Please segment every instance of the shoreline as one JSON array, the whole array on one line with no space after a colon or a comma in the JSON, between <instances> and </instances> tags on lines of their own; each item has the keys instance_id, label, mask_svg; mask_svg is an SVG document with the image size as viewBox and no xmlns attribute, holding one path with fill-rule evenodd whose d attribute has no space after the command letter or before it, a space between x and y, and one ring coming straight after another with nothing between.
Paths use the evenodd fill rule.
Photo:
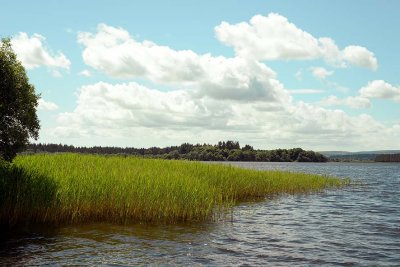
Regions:
<instances>
[{"instance_id":1,"label":"shoreline","mask_svg":"<svg viewBox=\"0 0 400 267\"><path fill-rule=\"evenodd\" d=\"M10 167L2 170L0 181L3 185L0 192L0 224L13 226L23 222L27 224L58 224L82 222L107 222L124 223L128 222L161 223L195 222L211 220L218 217L226 209L232 207L241 201L261 199L284 194L299 194L317 192L329 189L339 188L350 184L349 180L311 174L284 172L286 171L258 171L220 164L206 164L199 162L173 160L147 159L130 157L71 154L43 154L30 156L19 156Z\"/></svg>"}]
</instances>

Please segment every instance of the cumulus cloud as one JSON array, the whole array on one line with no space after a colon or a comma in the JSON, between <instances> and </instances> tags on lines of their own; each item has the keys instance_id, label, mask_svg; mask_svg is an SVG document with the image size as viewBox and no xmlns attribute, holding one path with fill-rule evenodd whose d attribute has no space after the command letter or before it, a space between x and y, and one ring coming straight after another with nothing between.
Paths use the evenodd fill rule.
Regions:
<instances>
[{"instance_id":1,"label":"cumulus cloud","mask_svg":"<svg viewBox=\"0 0 400 267\"><path fill-rule=\"evenodd\" d=\"M260 38L249 41L250 47L241 47L237 41L233 43L237 56L230 58L205 54L201 55L189 50L177 50L148 41L138 41L123 29L100 24L96 33L84 32L78 33L78 41L84 48L82 55L85 63L94 69L105 73L114 78L138 78L151 81L155 88L160 84L167 85L170 91L163 91L152 89L134 82L113 84L103 82L82 86L77 93L77 107L72 111L59 114L57 121L59 126L52 130L52 136L75 138L82 140L102 140L125 140L124 144L144 146L175 144L185 140L193 142L215 142L223 139L246 140L259 147L285 147L298 146L327 149L337 146L357 147L374 146L380 147L391 146L394 137L400 137L399 126L386 127L367 115L351 116L340 110L333 110L301 102L295 103L290 94L303 93L321 93L319 89L308 89L288 90L278 80L274 71L259 60L266 59L308 59L323 58L331 64L342 66L349 64L361 65L361 59L346 57L344 51L339 49L330 38L316 38L292 25L284 17L277 15L270 15L279 21L278 26L271 32L272 44L265 44L271 51L260 45L258 52L254 50L255 43L265 40L264 26L255 31L255 25L261 25L267 17L260 16L251 23L243 23L237 28L224 22L220 28L238 30L234 33L245 38ZM355 107L369 104L369 99L361 96L341 100L332 98L329 102L344 103ZM233 33L221 38L227 43ZM283 29L282 42L278 37ZM310 44L304 45L301 40L306 40ZM252 35L246 35L248 30L253 31ZM329 73L319 75L327 77ZM389 140L384 145L382 140Z\"/></svg>"},{"instance_id":2,"label":"cumulus cloud","mask_svg":"<svg viewBox=\"0 0 400 267\"><path fill-rule=\"evenodd\" d=\"M18 58L27 69L31 69L39 67L44 66L52 68L56 68L69 69L71 64L70 60L61 52L55 54L50 52L48 48L46 48L44 44L45 38L44 36L38 34L34 34L29 37L27 33L21 32L18 35L11 39L11 43L13 48L16 53Z\"/></svg>"},{"instance_id":3,"label":"cumulus cloud","mask_svg":"<svg viewBox=\"0 0 400 267\"><path fill-rule=\"evenodd\" d=\"M238 57L232 58L220 57L214 57L209 54L200 55L190 50L177 51L165 46L161 46L149 41L140 42L131 37L127 31L123 29L100 24L97 33L80 32L77 41L84 45L83 58L86 64L113 77L120 78L133 78L137 77L144 78L156 83L171 84L193 90L194 94L200 97L206 95L216 99L233 99L239 101L279 101L291 97L284 90L273 71L263 63Z\"/></svg>"},{"instance_id":4,"label":"cumulus cloud","mask_svg":"<svg viewBox=\"0 0 400 267\"><path fill-rule=\"evenodd\" d=\"M317 38L288 21L286 17L275 13L271 13L267 16L257 15L252 17L249 22L242 22L235 24L231 24L227 22L223 22L215 28L217 38L223 43L234 48L237 55L241 57L259 60L306 60L322 58L328 63L340 67L346 67L348 64L375 70L378 66L378 62L373 53L364 47L352 45L340 50L333 40L327 37Z\"/></svg>"},{"instance_id":5,"label":"cumulus cloud","mask_svg":"<svg viewBox=\"0 0 400 267\"><path fill-rule=\"evenodd\" d=\"M152 127L162 127L166 126L171 127L216 127L227 123L218 120L214 120L215 126L209 116L212 114L218 113L218 117L223 118L222 114L226 113L231 111L220 106L213 106L213 100L208 100L208 106L203 105L205 100L197 100L192 98L187 92L182 90L167 92L163 92L153 89L149 89L134 82L114 85L108 83L100 82L95 84L84 86L80 89L78 99L78 105L73 113L64 113L59 116L59 122L63 124L85 124L89 125L97 124L106 126L133 127L139 126ZM103 112L107 110L110 112Z\"/></svg>"},{"instance_id":6,"label":"cumulus cloud","mask_svg":"<svg viewBox=\"0 0 400 267\"><path fill-rule=\"evenodd\" d=\"M72 112L60 114L58 118L59 127L55 130L58 135L68 135L72 133L79 136L94 135L117 136L122 133L144 128L149 129L185 131L185 130L204 129L213 130L228 126L230 117L233 111L229 104L225 102L221 103L211 98L198 99L184 90L165 92L147 88L136 83L112 84L100 82L95 84L84 86L79 90L76 110Z\"/></svg>"},{"instance_id":7,"label":"cumulus cloud","mask_svg":"<svg viewBox=\"0 0 400 267\"><path fill-rule=\"evenodd\" d=\"M59 108L58 105L53 102L47 101L43 100L45 99L40 98L38 101L38 108L39 110L52 111L57 110Z\"/></svg>"},{"instance_id":8,"label":"cumulus cloud","mask_svg":"<svg viewBox=\"0 0 400 267\"><path fill-rule=\"evenodd\" d=\"M325 92L324 90L316 89L291 89L293 90L288 90L290 94L319 94Z\"/></svg>"},{"instance_id":9,"label":"cumulus cloud","mask_svg":"<svg viewBox=\"0 0 400 267\"><path fill-rule=\"evenodd\" d=\"M350 96L343 99L338 98L337 96L331 95L321 100L321 104L325 106L338 106L342 105L347 106L354 109L364 109L369 108L371 107L371 103L369 99L365 97L361 96Z\"/></svg>"},{"instance_id":10,"label":"cumulus cloud","mask_svg":"<svg viewBox=\"0 0 400 267\"><path fill-rule=\"evenodd\" d=\"M250 19L250 23L244 22L232 25L226 22L223 22L215 28L217 38L222 42L230 46L234 47L236 54L246 58L253 58L265 60L286 59L309 59L318 57L320 53L317 40L310 34L298 28L284 17L274 13L272 13L267 16L257 15Z\"/></svg>"},{"instance_id":11,"label":"cumulus cloud","mask_svg":"<svg viewBox=\"0 0 400 267\"><path fill-rule=\"evenodd\" d=\"M382 80L375 80L370 82L359 90L359 95L355 96L350 96L346 98L341 99L336 96L332 95L321 100L320 103L325 106L335 106L344 105L353 108L358 109L369 108L372 106L371 99L386 99L394 101L400 103L400 88L392 85Z\"/></svg>"},{"instance_id":12,"label":"cumulus cloud","mask_svg":"<svg viewBox=\"0 0 400 267\"><path fill-rule=\"evenodd\" d=\"M375 80L370 82L359 90L360 96L373 99L373 98L378 99L389 99L400 103L400 87L396 87L382 80Z\"/></svg>"},{"instance_id":13,"label":"cumulus cloud","mask_svg":"<svg viewBox=\"0 0 400 267\"><path fill-rule=\"evenodd\" d=\"M306 103L300 102L299 104L293 105L294 122L293 126L295 132L306 134L316 133L319 135L326 136L332 139L344 137L352 138L357 136L362 137L364 131L377 134L377 129L385 128L380 123L374 120L371 116L364 114L357 116L350 116L341 110L329 110Z\"/></svg>"},{"instance_id":14,"label":"cumulus cloud","mask_svg":"<svg viewBox=\"0 0 400 267\"><path fill-rule=\"evenodd\" d=\"M312 67L311 70L313 76L318 79L323 80L327 77L333 74L334 73L333 71L329 71L326 69L322 67Z\"/></svg>"},{"instance_id":15,"label":"cumulus cloud","mask_svg":"<svg viewBox=\"0 0 400 267\"><path fill-rule=\"evenodd\" d=\"M99 24L97 33L82 32L78 34L78 42L84 45L83 58L86 64L94 68L104 72L112 77L123 78L144 77L157 82L191 82L204 76L206 71L202 63L207 64L208 61L215 59L208 55L200 56L190 50L176 51L166 46L159 46L149 41L139 42L132 38L127 31L121 28L116 28L103 24Z\"/></svg>"},{"instance_id":16,"label":"cumulus cloud","mask_svg":"<svg viewBox=\"0 0 400 267\"><path fill-rule=\"evenodd\" d=\"M190 140L214 142L231 136L236 139L252 140L253 145L259 143L265 148L265 143L272 147L281 146L301 146L321 147L321 144L340 145L347 141L349 145L365 145L368 138L374 139L378 134L383 138L388 134L400 135L394 129L386 127L367 115L351 116L340 110L331 110L304 103L295 103L291 101L284 103L258 102L244 102L219 100L204 96L200 98L195 97L185 90L179 90L164 92L148 88L133 82L129 83L115 84L100 82L95 84L84 86L78 92L77 106L74 111L60 114L58 118L58 127L53 131L53 135L65 137L86 138L90 139L96 136L119 139L126 138L132 145L137 141L142 145L154 145L154 140L164 139L164 143L175 143L184 140ZM143 142L149 137L148 143Z\"/></svg>"},{"instance_id":17,"label":"cumulus cloud","mask_svg":"<svg viewBox=\"0 0 400 267\"><path fill-rule=\"evenodd\" d=\"M378 68L378 62L376 58L373 53L364 47L351 45L353 46L351 46L346 47L343 51L343 60L348 62L353 65L370 69L375 70Z\"/></svg>"}]
</instances>

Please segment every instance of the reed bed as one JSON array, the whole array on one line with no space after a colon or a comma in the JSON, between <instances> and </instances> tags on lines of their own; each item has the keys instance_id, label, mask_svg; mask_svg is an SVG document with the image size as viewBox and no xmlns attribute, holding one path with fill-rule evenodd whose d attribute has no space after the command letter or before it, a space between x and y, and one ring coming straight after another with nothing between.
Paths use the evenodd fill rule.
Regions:
<instances>
[{"instance_id":1,"label":"reed bed","mask_svg":"<svg viewBox=\"0 0 400 267\"><path fill-rule=\"evenodd\" d=\"M263 198L274 195L316 192L329 188L336 188L349 184L348 180L315 175L275 171L260 171L244 169L231 166L183 161L171 161L130 157L71 154L37 154L39 155L18 156L13 164L8 166L3 165L0 169L0 225L41 224L62 224L101 221L122 223L131 222L172 223L210 220L222 214L227 209L239 201Z\"/></svg>"}]
</instances>

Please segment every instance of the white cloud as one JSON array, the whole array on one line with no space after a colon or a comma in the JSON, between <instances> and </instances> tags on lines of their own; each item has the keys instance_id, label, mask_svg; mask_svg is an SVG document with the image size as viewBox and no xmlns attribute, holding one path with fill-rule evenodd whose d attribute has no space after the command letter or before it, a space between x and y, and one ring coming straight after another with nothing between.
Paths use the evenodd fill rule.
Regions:
<instances>
[{"instance_id":1,"label":"white cloud","mask_svg":"<svg viewBox=\"0 0 400 267\"><path fill-rule=\"evenodd\" d=\"M78 41L85 46L83 53L83 58L86 64L113 77L120 78L131 78L138 77L147 79L156 83L171 84L181 88L189 89L199 97L206 95L216 99L233 99L239 101L278 101L291 97L283 89L282 85L275 78L276 74L264 64L256 61L239 58L214 57L209 54L199 55L190 50L177 51L165 46L160 46L149 41L138 42L124 29L111 27L104 24L99 24L97 33L81 32L78 36Z\"/></svg>"},{"instance_id":2,"label":"white cloud","mask_svg":"<svg viewBox=\"0 0 400 267\"><path fill-rule=\"evenodd\" d=\"M94 34L86 32L82 32L78 34L78 41L85 46L83 53L83 58L85 63L113 77L121 78L144 77L157 82L190 82L204 76L205 69L200 64L200 57L192 51L188 50L180 51L176 51L164 46L160 46L148 41L138 42L132 38L126 30L119 28L115 28L101 23L98 27L98 32ZM201 59L205 62L213 59L207 54Z\"/></svg>"},{"instance_id":3,"label":"white cloud","mask_svg":"<svg viewBox=\"0 0 400 267\"><path fill-rule=\"evenodd\" d=\"M134 82L114 85L102 82L82 87L78 94L78 105L73 112L60 114L58 118L59 126L56 130L57 135L66 135L87 136L92 135L117 136L121 137L120 134L139 129L152 129L175 131L195 131L200 128L212 130L226 128L233 111L229 104L217 102L211 98L205 98L199 99L183 90L164 92L147 88Z\"/></svg>"},{"instance_id":4,"label":"white cloud","mask_svg":"<svg viewBox=\"0 0 400 267\"><path fill-rule=\"evenodd\" d=\"M243 22L233 25L226 22L223 22L215 28L216 36L221 42L234 47L236 54L246 58L252 58L265 60L286 59L309 59L318 57L320 53L317 40L310 34L298 28L284 17L275 13L271 13L266 17L261 15L257 15L251 18L250 23Z\"/></svg>"},{"instance_id":5,"label":"white cloud","mask_svg":"<svg viewBox=\"0 0 400 267\"><path fill-rule=\"evenodd\" d=\"M371 103L371 99L387 99L395 101L400 103L400 88L392 85L382 80L375 80L370 82L359 90L359 95L355 96L350 96L346 98L342 99L332 95L321 100L320 103L325 106L335 106L344 105L353 108L357 109L370 108L372 104Z\"/></svg>"},{"instance_id":6,"label":"white cloud","mask_svg":"<svg viewBox=\"0 0 400 267\"><path fill-rule=\"evenodd\" d=\"M322 67L312 67L311 70L313 76L318 79L323 80L327 77L333 74L334 73L333 71L329 71Z\"/></svg>"},{"instance_id":7,"label":"white cloud","mask_svg":"<svg viewBox=\"0 0 400 267\"><path fill-rule=\"evenodd\" d=\"M30 38L27 33L21 32L11 40L12 46L17 55L18 58L27 69L31 69L36 68L42 66L46 66L52 68L62 68L68 70L71 64L70 60L62 53L60 52L56 54L50 53L48 49L44 45L45 37L38 34L33 34Z\"/></svg>"},{"instance_id":8,"label":"white cloud","mask_svg":"<svg viewBox=\"0 0 400 267\"><path fill-rule=\"evenodd\" d=\"M372 98L379 99L388 99L392 100L396 102L400 102L400 87L396 87L382 80L375 80L370 82L359 90L360 95L364 97L374 99Z\"/></svg>"},{"instance_id":9,"label":"white cloud","mask_svg":"<svg viewBox=\"0 0 400 267\"><path fill-rule=\"evenodd\" d=\"M77 40L84 46L83 57L86 64L115 78L139 78L153 82L157 88L158 84L167 85L172 91L162 91L148 88L133 82L112 84L101 82L81 87L77 94L77 107L72 111L59 114L57 127L47 134L54 136L69 138L87 145L94 142L98 145L110 144L103 140L111 140L131 146L145 146L173 144L186 141L191 142L213 142L230 139L249 142L257 147L269 148L302 146L317 149L331 149L337 146L345 146L349 149L376 148L384 148L393 146L392 139L400 137L399 125L388 127L378 122L368 115L351 116L340 110L332 110L305 103L295 103L290 95L297 93L321 93L316 89L285 90L284 85L277 80L275 72L259 61L261 59L248 48L246 57L237 51L237 56L233 58L215 57L208 54L200 55L190 50L179 51L147 41L136 41L126 30L101 24L96 33L80 33ZM282 41L275 40L276 51L266 52L261 47L259 52L282 57L304 59L321 57L332 64L343 66L352 62L343 59L343 54L330 38L316 39L309 34L298 29L293 25L289 25ZM354 106L367 105L368 98L350 97L344 101L336 98L329 101ZM304 51L301 43L296 43L298 38L310 41L309 50ZM288 42L286 48L278 47L284 42L293 39L293 43ZM285 18L281 17L281 27L285 27ZM237 34L246 33L239 27ZM241 27L245 28L251 25L243 23ZM293 30L298 34L290 37ZM311 45L315 41L317 49Z\"/></svg>"},{"instance_id":10,"label":"white cloud","mask_svg":"<svg viewBox=\"0 0 400 267\"><path fill-rule=\"evenodd\" d=\"M321 104L325 106L335 106L342 105L343 103L343 101L336 96L335 95L331 95L321 100Z\"/></svg>"},{"instance_id":11,"label":"white cloud","mask_svg":"<svg viewBox=\"0 0 400 267\"><path fill-rule=\"evenodd\" d=\"M58 109L59 108L57 104L54 103L49 101L45 101L44 99L40 98L38 101L38 109L40 110L53 111Z\"/></svg>"},{"instance_id":12,"label":"white cloud","mask_svg":"<svg viewBox=\"0 0 400 267\"><path fill-rule=\"evenodd\" d=\"M371 103L369 99L365 97L361 96L350 96L343 99L338 98L337 96L332 95L322 99L320 103L325 106L338 106L342 105L347 106L354 109L364 109L369 108L371 107Z\"/></svg>"},{"instance_id":13,"label":"white cloud","mask_svg":"<svg viewBox=\"0 0 400 267\"><path fill-rule=\"evenodd\" d=\"M82 87L79 92L78 101L78 105L73 114L65 113L61 114L59 118L59 122L67 124L84 123L89 126L95 123L106 126L111 125L122 127L134 127L138 126L151 127L199 127L215 127L226 124L226 122L220 122L214 126L209 118L211 113L215 112L221 115L226 112L230 112L230 110L225 110L220 106L212 107L213 100L208 99L207 108L204 103L205 99L199 100L192 98L188 92L182 90L167 92L149 89L136 83L118 84L114 85L102 82L94 84ZM103 112L107 110L110 112Z\"/></svg>"},{"instance_id":14,"label":"white cloud","mask_svg":"<svg viewBox=\"0 0 400 267\"><path fill-rule=\"evenodd\" d=\"M319 94L325 92L324 90L316 89L291 89L293 90L288 90L290 94Z\"/></svg>"},{"instance_id":15,"label":"white cloud","mask_svg":"<svg viewBox=\"0 0 400 267\"><path fill-rule=\"evenodd\" d=\"M80 74L78 75L86 77L91 77L92 75L90 71L88 70L84 70L78 73Z\"/></svg>"},{"instance_id":16,"label":"white cloud","mask_svg":"<svg viewBox=\"0 0 400 267\"><path fill-rule=\"evenodd\" d=\"M155 144L157 140L163 144L176 144L184 140L200 142L214 142L231 137L237 140L245 140L263 147L281 147L302 146L317 148L329 148L346 145L360 148L368 146L382 147L380 142L400 135L393 127L386 127L367 115L351 116L340 110L330 110L304 103L295 103L290 100L284 103L270 102L242 102L222 100L218 100L205 96L199 98L184 90L165 92L147 88L136 83L112 84L100 82L95 84L82 87L78 93L77 106L74 111L60 114L58 118L58 127L52 131L55 136L69 138L77 138L90 141L98 138L99 142L104 138L123 139L131 145L151 146Z\"/></svg>"},{"instance_id":17,"label":"white cloud","mask_svg":"<svg viewBox=\"0 0 400 267\"><path fill-rule=\"evenodd\" d=\"M375 70L379 66L374 54L364 47L351 45L340 50L331 38L316 38L309 33L299 28L285 17L275 13L271 13L267 16L257 15L251 18L249 22L242 22L235 24L231 24L223 22L215 28L216 35L219 40L225 44L234 48L237 55L241 57L259 60L306 60L322 58L328 63L336 66L345 67L349 64Z\"/></svg>"},{"instance_id":18,"label":"white cloud","mask_svg":"<svg viewBox=\"0 0 400 267\"><path fill-rule=\"evenodd\" d=\"M353 65L370 69L375 70L378 68L378 62L373 53L364 47L358 46L347 46L343 51L343 59Z\"/></svg>"},{"instance_id":19,"label":"white cloud","mask_svg":"<svg viewBox=\"0 0 400 267\"><path fill-rule=\"evenodd\" d=\"M346 104L350 107L356 109L362 109L369 108L371 107L371 103L369 99L361 96L350 96L346 98Z\"/></svg>"}]
</instances>

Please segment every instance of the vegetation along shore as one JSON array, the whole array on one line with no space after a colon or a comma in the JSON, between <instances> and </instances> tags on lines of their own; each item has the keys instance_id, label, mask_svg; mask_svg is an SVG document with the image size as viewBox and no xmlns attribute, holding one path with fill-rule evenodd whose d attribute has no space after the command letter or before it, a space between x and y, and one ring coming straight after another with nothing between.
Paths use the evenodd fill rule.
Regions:
<instances>
[{"instance_id":1,"label":"vegetation along shore","mask_svg":"<svg viewBox=\"0 0 400 267\"><path fill-rule=\"evenodd\" d=\"M0 169L0 225L10 227L19 225L44 224L58 225L72 223L102 221L122 223L129 222L143 222L166 223L188 222L210 220L224 214L225 210L239 201L255 199L284 194L306 193L341 187L350 181L309 174L292 173L279 171L261 171L242 169L236 167L185 161L171 161L133 157L90 155L64 153L62 154L42 154L19 156L11 164L3 162Z\"/></svg>"},{"instance_id":2,"label":"vegetation along shore","mask_svg":"<svg viewBox=\"0 0 400 267\"><path fill-rule=\"evenodd\" d=\"M178 146L141 148L128 147L124 148L118 147L103 147L99 146L91 147L76 147L71 145L51 144L29 144L25 153L39 153L46 152L51 153L62 152L85 153L89 154L134 155L143 157L169 159L180 159L202 161L242 161L265 162L327 162L328 158L317 152L304 150L300 148L267 150L255 149L249 145L241 147L238 141L221 141L214 145L208 144L194 144L184 143Z\"/></svg>"}]
</instances>

